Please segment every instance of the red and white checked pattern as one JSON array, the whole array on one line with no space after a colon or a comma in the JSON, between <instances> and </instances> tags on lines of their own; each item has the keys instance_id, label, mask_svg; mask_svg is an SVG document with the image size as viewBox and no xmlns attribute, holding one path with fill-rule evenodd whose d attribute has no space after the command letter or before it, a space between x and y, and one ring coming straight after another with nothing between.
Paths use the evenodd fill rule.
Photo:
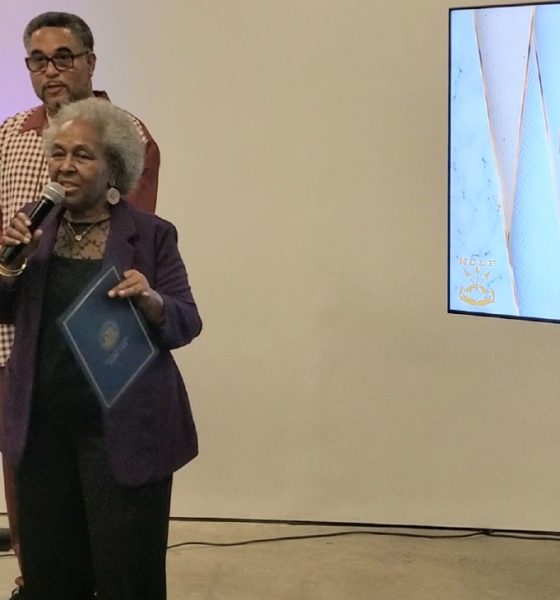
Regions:
<instances>
[{"instance_id":1,"label":"red and white checked pattern","mask_svg":"<svg viewBox=\"0 0 560 600\"><path fill-rule=\"evenodd\" d=\"M6 228L19 208L28 202L39 199L43 187L49 180L46 158L44 152L42 138L36 130L20 131L23 124L34 110L27 110L7 119L0 127L0 207L2 218L2 229ZM13 340L13 325L0 325L0 366L4 366L9 356Z\"/></svg>"},{"instance_id":2,"label":"red and white checked pattern","mask_svg":"<svg viewBox=\"0 0 560 600\"><path fill-rule=\"evenodd\" d=\"M44 151L42 137L39 131L32 129L21 132L22 124L38 109L30 109L7 119L0 127L0 208L2 220L2 230L7 227L19 208L31 201L39 199L43 188L49 180L47 161ZM0 324L0 367L5 365L10 353L14 335L14 326ZM140 133L145 144L149 140L142 125L134 116L130 115Z\"/></svg>"}]
</instances>

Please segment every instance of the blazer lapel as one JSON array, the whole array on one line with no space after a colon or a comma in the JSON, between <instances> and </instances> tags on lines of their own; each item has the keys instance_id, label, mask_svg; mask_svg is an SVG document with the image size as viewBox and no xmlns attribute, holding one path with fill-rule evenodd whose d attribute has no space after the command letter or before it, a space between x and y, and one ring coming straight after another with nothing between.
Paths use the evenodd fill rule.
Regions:
<instances>
[{"instance_id":1,"label":"blazer lapel","mask_svg":"<svg viewBox=\"0 0 560 600\"><path fill-rule=\"evenodd\" d=\"M104 269L113 263L120 274L129 269L133 266L136 249L135 243L138 238L138 233L130 209L123 200L112 208L111 217L111 222L104 261Z\"/></svg>"}]
</instances>

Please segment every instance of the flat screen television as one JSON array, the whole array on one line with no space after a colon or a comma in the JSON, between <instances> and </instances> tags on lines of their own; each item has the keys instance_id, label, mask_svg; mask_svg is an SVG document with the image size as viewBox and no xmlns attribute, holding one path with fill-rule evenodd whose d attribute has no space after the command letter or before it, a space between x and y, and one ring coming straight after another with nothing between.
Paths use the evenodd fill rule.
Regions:
<instances>
[{"instance_id":1,"label":"flat screen television","mask_svg":"<svg viewBox=\"0 0 560 600\"><path fill-rule=\"evenodd\" d=\"M449 9L449 30L448 281L448 312L560 322L560 2Z\"/></svg>"}]
</instances>

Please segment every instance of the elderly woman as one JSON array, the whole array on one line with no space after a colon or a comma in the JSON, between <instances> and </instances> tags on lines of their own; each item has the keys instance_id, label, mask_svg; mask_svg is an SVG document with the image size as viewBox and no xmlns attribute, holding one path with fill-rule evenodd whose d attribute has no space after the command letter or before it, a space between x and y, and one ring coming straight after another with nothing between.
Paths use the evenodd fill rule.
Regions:
<instances>
[{"instance_id":1,"label":"elderly woman","mask_svg":"<svg viewBox=\"0 0 560 600\"><path fill-rule=\"evenodd\" d=\"M29 210L20 212L3 233L2 246L22 246L11 262L0 265L0 320L16 325L16 336L7 372L7 392L2 423L2 452L16 470L25 600L90 600L94 595L101 600L157 600L166 598L165 565L172 473L197 455L197 438L185 388L170 350L188 344L201 331L201 323L177 246L176 230L169 222L135 209L119 198L133 187L142 170L143 143L128 114L104 100L88 99L68 105L57 114L44 138L51 180L64 186L65 200L50 212L38 230L30 232ZM109 409L103 409L60 331L57 320L106 265L115 264L123 279L107 293L112 303L131 299L144 317L158 354Z\"/></svg>"}]
</instances>

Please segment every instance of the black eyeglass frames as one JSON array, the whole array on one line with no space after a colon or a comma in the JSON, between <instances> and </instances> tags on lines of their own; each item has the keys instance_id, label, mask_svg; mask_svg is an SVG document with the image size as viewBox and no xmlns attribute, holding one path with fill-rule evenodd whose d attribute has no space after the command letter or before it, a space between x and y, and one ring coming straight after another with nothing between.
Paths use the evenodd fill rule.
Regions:
<instances>
[{"instance_id":1,"label":"black eyeglass frames","mask_svg":"<svg viewBox=\"0 0 560 600\"><path fill-rule=\"evenodd\" d=\"M75 54L67 52L55 54L51 58L41 54L29 56L25 58L25 63L29 71L34 72L38 72L45 71L48 67L50 61L58 71L65 71L73 68L75 59L88 54L92 51L88 50L79 53Z\"/></svg>"}]
</instances>

